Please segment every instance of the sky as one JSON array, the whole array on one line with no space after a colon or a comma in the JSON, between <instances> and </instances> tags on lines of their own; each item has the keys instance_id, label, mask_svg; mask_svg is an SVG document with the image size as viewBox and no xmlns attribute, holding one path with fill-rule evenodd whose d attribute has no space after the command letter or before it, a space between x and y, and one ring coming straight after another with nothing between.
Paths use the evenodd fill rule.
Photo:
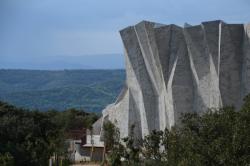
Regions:
<instances>
[{"instance_id":1,"label":"sky","mask_svg":"<svg viewBox=\"0 0 250 166\"><path fill-rule=\"evenodd\" d=\"M119 34L119 30L144 20L148 20L165 24L173 24L182 25L186 22L190 24L199 24L203 21L215 20L219 19L229 23L246 23L250 22L250 0L122 0L24 0L0 0L0 68L19 68L42 69L62 69L65 62L65 68L124 68L123 51L123 46ZM72 61L71 65L66 63L70 60Z\"/></svg>"}]
</instances>

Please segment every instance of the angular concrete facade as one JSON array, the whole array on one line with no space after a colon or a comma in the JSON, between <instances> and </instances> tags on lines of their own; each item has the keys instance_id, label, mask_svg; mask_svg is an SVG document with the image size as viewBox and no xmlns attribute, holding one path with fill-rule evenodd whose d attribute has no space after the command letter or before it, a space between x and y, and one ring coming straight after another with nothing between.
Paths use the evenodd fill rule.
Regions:
<instances>
[{"instance_id":1,"label":"angular concrete facade","mask_svg":"<svg viewBox=\"0 0 250 166\"><path fill-rule=\"evenodd\" d=\"M227 24L221 21L203 22L201 25L180 27L175 25L165 25L143 21L136 25L128 27L120 31L125 50L126 68L126 84L120 95L115 103L108 106L103 112L104 121L108 119L115 123L120 129L121 137L127 136L131 125L135 125L135 133L138 138L141 138L148 134L152 129L163 130L169 128L175 124L182 113L189 112L201 112L205 111L209 108L218 108L224 106L234 106L238 109L242 104L242 100L250 91L250 25L234 24Z\"/></svg>"}]
</instances>

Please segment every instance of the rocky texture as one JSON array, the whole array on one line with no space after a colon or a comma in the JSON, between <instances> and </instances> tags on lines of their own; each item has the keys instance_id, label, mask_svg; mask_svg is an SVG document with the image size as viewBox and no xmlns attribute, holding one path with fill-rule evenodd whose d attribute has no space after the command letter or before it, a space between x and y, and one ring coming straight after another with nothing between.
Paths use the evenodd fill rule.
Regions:
<instances>
[{"instance_id":1,"label":"rocky texture","mask_svg":"<svg viewBox=\"0 0 250 166\"><path fill-rule=\"evenodd\" d=\"M174 25L165 25L143 21L136 25L128 27L120 31L125 50L126 68L126 85L115 103L108 106L103 112L104 121L108 119L115 123L120 129L121 137L127 136L131 125L135 125L135 133L138 138L145 136L153 129L162 130L177 123L181 113L192 112L202 112L212 108L216 108L233 105L237 108L241 107L243 97L250 92L250 25L234 24L227 24L221 21L203 22L201 25L193 26L186 24L184 28Z\"/></svg>"}]
</instances>

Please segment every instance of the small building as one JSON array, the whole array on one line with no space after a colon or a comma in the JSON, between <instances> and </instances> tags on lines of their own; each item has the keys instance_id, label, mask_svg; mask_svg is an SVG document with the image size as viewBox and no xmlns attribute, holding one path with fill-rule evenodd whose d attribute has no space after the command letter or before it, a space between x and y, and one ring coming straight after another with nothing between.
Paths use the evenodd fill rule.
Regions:
<instances>
[{"instance_id":1,"label":"small building","mask_svg":"<svg viewBox=\"0 0 250 166\"><path fill-rule=\"evenodd\" d=\"M68 148L67 150L69 154L69 156L68 156L71 161L78 163L82 161L88 161L90 160L88 156L83 156L82 148L81 148L83 144L86 144L87 134L87 129L84 128L80 130L70 130L66 135L67 140L66 141L66 145Z\"/></svg>"},{"instance_id":2,"label":"small building","mask_svg":"<svg viewBox=\"0 0 250 166\"><path fill-rule=\"evenodd\" d=\"M102 118L99 118L92 126L92 130L87 130L87 139L86 144L83 145L83 149L88 150L90 152L91 160L94 161L101 161L103 160L104 152L104 143L105 142L101 141L100 136L102 125Z\"/></svg>"},{"instance_id":3,"label":"small building","mask_svg":"<svg viewBox=\"0 0 250 166\"><path fill-rule=\"evenodd\" d=\"M100 134L102 126L102 118L100 118L92 125L92 129L91 130L87 129L77 130L72 130L67 133L67 138L66 142L68 149L69 154L69 158L72 162L79 163L89 161L101 161L103 160L104 152L104 142L100 140Z\"/></svg>"}]
</instances>

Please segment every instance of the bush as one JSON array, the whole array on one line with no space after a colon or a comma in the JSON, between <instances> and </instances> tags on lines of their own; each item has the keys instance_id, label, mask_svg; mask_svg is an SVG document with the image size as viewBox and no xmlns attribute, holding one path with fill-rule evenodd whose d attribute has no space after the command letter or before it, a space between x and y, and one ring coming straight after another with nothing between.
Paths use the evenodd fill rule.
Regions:
<instances>
[{"instance_id":1,"label":"bush","mask_svg":"<svg viewBox=\"0 0 250 166\"><path fill-rule=\"evenodd\" d=\"M121 146L123 148L114 148L121 145L119 135L112 134L112 143L113 148L111 148L109 153L115 155L111 157L116 159L117 163L113 162L113 163L121 165L121 158L125 159L122 163L124 165L167 165L171 166L175 165L182 166L192 166L215 165L227 166L230 165L250 165L250 96L246 96L245 102L240 111L236 111L234 107L227 107L217 110L210 110L203 114L191 113L183 114L180 119L181 123L179 125L172 127L170 131L166 129L163 131L158 131L154 130L142 140L143 144L137 143L141 141L134 139L133 134L129 134L129 137L123 139L125 146ZM109 124L111 130L119 133L118 129L113 124Z\"/></svg>"},{"instance_id":2,"label":"bush","mask_svg":"<svg viewBox=\"0 0 250 166\"><path fill-rule=\"evenodd\" d=\"M3 154L0 153L0 165L3 166L14 166L14 160L13 156L9 153L8 152Z\"/></svg>"}]
</instances>

